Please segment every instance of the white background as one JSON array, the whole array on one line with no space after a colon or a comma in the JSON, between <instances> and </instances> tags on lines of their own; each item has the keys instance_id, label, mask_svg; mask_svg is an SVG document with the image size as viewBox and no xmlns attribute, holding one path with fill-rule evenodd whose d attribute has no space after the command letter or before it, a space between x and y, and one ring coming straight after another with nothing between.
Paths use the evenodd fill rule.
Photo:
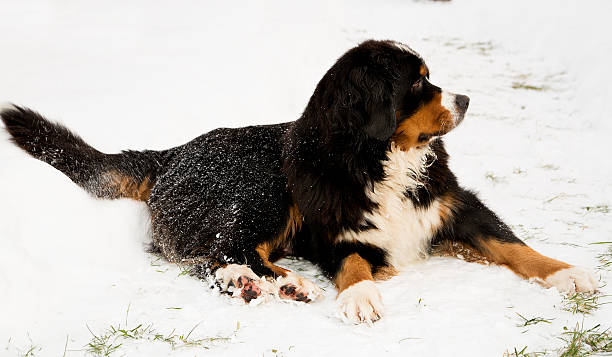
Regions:
<instances>
[{"instance_id":1,"label":"white background","mask_svg":"<svg viewBox=\"0 0 612 357\"><path fill-rule=\"evenodd\" d=\"M160 1L59 1L33 2L1 0L0 5L0 100L27 106L67 125L99 150L111 153L124 149L160 149L179 145L213 128L284 122L298 119L320 77L343 52L368 38L397 40L410 45L424 57L432 73L431 81L446 89L471 96L471 103L464 123L446 137L452 167L464 186L478 190L484 201L511 225L519 237L542 253L575 264L595 269L606 246L588 244L611 240L612 168L610 134L612 127L612 49L609 1L516 1L456 0L446 4L421 1L248 1L244 2ZM326 291L324 300L310 306L273 302L253 308L214 293L201 282L180 274L180 269L144 252L143 245L148 239L148 216L143 202L94 200L59 172L17 150L3 131L0 135L0 355L20 355L34 346L36 356L62 356L67 340L67 356L79 356L92 337L87 326L98 335L111 325L124 324L129 305L128 327L152 324L159 333L186 333L199 323L191 337L232 336L231 340L172 351L167 343L125 340L115 355L345 355L357 356L374 354L499 356L507 349L552 350L564 344L557 337L584 317L561 310L562 295L522 280L503 268L470 264L454 259L433 258L403 271L399 276L379 284L387 315L372 327L344 325L335 315L335 288L306 262L283 262L318 282ZM612 308L606 305L584 320L585 328L598 323L612 325ZM555 319L525 328L517 315ZM609 271L599 270L603 293L611 294Z\"/></svg>"}]
</instances>

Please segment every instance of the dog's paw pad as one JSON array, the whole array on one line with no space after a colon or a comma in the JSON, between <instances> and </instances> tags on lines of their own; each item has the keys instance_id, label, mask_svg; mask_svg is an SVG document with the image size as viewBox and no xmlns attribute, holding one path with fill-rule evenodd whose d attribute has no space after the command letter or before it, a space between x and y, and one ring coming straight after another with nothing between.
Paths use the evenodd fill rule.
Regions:
<instances>
[{"instance_id":1,"label":"dog's paw pad","mask_svg":"<svg viewBox=\"0 0 612 357\"><path fill-rule=\"evenodd\" d=\"M307 294L308 293L300 292L296 286L292 284L287 284L280 287L279 292L279 297L283 299L288 299L307 303L311 301Z\"/></svg>"},{"instance_id":2,"label":"dog's paw pad","mask_svg":"<svg viewBox=\"0 0 612 357\"><path fill-rule=\"evenodd\" d=\"M317 299L322 296L321 289L315 284L306 279L291 272L288 272L286 277L280 277L277 279L278 293L280 298L283 299L307 303Z\"/></svg>"},{"instance_id":3,"label":"dog's paw pad","mask_svg":"<svg viewBox=\"0 0 612 357\"><path fill-rule=\"evenodd\" d=\"M261 289L254 280L248 277L244 276L240 276L237 283L239 288L241 288L241 292L240 295L244 301L248 303L252 300L258 298L262 293Z\"/></svg>"},{"instance_id":4,"label":"dog's paw pad","mask_svg":"<svg viewBox=\"0 0 612 357\"><path fill-rule=\"evenodd\" d=\"M269 289L268 284L264 279L259 278L251 269L244 265L230 264L223 268L219 268L215 273L215 277L222 291L230 294L234 297L240 297L247 303L258 298Z\"/></svg>"},{"instance_id":5,"label":"dog's paw pad","mask_svg":"<svg viewBox=\"0 0 612 357\"><path fill-rule=\"evenodd\" d=\"M341 292L338 296L337 301L338 301L340 317L346 322L355 323L366 323L370 324L380 319L384 312L381 296L373 281L368 280L364 280L353 285Z\"/></svg>"},{"instance_id":6,"label":"dog's paw pad","mask_svg":"<svg viewBox=\"0 0 612 357\"><path fill-rule=\"evenodd\" d=\"M548 276L545 280L546 285L557 288L561 292L567 293L582 292L593 293L597 287L597 280L593 272L584 268L572 266L558 271Z\"/></svg>"}]
</instances>

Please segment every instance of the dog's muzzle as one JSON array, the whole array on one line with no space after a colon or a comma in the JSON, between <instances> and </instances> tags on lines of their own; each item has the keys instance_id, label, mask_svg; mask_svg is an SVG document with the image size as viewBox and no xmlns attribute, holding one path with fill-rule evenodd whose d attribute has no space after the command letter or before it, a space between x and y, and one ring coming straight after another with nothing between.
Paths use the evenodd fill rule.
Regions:
<instances>
[{"instance_id":1,"label":"dog's muzzle","mask_svg":"<svg viewBox=\"0 0 612 357\"><path fill-rule=\"evenodd\" d=\"M470 100L468 96L456 94L444 91L443 90L441 104L451 113L454 126L457 126L463 119L469 105Z\"/></svg>"}]
</instances>

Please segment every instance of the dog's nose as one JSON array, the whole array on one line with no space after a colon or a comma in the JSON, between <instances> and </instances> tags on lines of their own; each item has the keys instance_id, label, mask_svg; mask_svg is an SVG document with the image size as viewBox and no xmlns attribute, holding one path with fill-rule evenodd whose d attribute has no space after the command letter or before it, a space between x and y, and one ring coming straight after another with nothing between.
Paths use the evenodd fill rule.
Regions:
<instances>
[{"instance_id":1,"label":"dog's nose","mask_svg":"<svg viewBox=\"0 0 612 357\"><path fill-rule=\"evenodd\" d=\"M457 107L463 112L468 109L467 108L470 100L468 96L462 95L456 95L455 102Z\"/></svg>"}]
</instances>

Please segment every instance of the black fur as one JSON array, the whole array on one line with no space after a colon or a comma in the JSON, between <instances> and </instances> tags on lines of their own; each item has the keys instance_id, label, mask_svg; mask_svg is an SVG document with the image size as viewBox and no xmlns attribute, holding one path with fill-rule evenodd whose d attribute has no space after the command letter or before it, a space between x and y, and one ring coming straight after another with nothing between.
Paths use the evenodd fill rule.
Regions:
<instances>
[{"instance_id":1,"label":"black fur","mask_svg":"<svg viewBox=\"0 0 612 357\"><path fill-rule=\"evenodd\" d=\"M278 236L284 228L288 218L288 209L292 201L286 189L286 179L281 170L280 148L283 137L290 128L288 124L230 129L218 129L205 134L183 146L169 150L171 158L167 163L163 174L159 176L148 201L153 217L153 242L170 260L179 262L184 259L203 261L211 260L217 263L247 263L257 273L270 275L269 270L261 265L261 260L254 250L258 244Z\"/></svg>"},{"instance_id":2,"label":"black fur","mask_svg":"<svg viewBox=\"0 0 612 357\"><path fill-rule=\"evenodd\" d=\"M102 198L120 198L117 188L103 175L112 171L130 178L135 182L141 182L147 177L153 182L163 168L167 153L152 151L124 151L119 154L103 154L86 143L78 136L60 124L52 123L36 112L29 109L13 106L2 111L0 115L14 143L29 154L61 171L77 184L95 196Z\"/></svg>"},{"instance_id":3,"label":"black fur","mask_svg":"<svg viewBox=\"0 0 612 357\"><path fill-rule=\"evenodd\" d=\"M410 83L418 77L420 59L414 55L400 51L388 42L368 41L347 52L325 75L317 86L301 118L294 123L283 152L284 172L288 179L289 188L306 221L321 238L333 239L341 229L359 227L364 212L372 210L375 204L366 197L365 188L384 178L382 163L386 158L390 138L396 127L395 110L400 107Z\"/></svg>"},{"instance_id":4,"label":"black fur","mask_svg":"<svg viewBox=\"0 0 612 357\"><path fill-rule=\"evenodd\" d=\"M151 192L145 199L152 212L153 248L171 261L195 264L200 273L217 264L234 263L249 264L256 274L272 275L254 249L258 244L275 239L284 231L289 217L289 208L295 204L303 217L301 229L282 251L309 259L321 266L325 273L333 278L346 256L356 253L368 260L375 270L386 265L387 252L378 247L360 243L336 242L337 235L344 229L359 231L379 228L362 218L365 213L376 209L376 204L367 197L366 190L385 178L382 165L398 123L396 116L406 118L441 90L421 78L422 59L413 53L400 50L390 41L368 41L344 54L319 82L303 114L297 121L275 125L213 130L184 145L164 151L126 151L119 154L105 154L96 150L61 125L51 123L35 112L20 107L4 110L0 115L15 143L30 154L62 171L76 183L98 197L111 198L122 197L111 176L127 177L136 184L151 182ZM459 187L447 164L448 156L440 139L431 143L437 156L428 168L426 184L415 193L405 192L406 197L419 207L427 207L440 195L452 194L457 202L452 220L436 234L434 241L460 240L479 248L479 237L495 237L501 241L521 243L504 224L471 193Z\"/></svg>"}]
</instances>

